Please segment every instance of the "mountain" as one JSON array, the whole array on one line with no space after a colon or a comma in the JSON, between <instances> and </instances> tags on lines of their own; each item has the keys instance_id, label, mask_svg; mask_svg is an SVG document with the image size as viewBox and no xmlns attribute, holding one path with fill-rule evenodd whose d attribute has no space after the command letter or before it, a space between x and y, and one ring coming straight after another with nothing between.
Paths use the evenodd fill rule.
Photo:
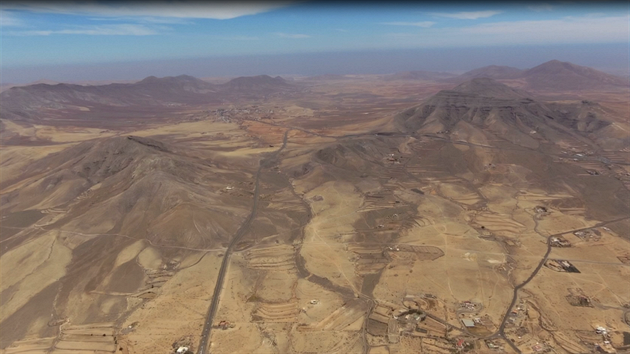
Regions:
<instances>
[{"instance_id":1,"label":"mountain","mask_svg":"<svg viewBox=\"0 0 630 354\"><path fill-rule=\"evenodd\" d=\"M629 86L629 80L627 79L608 74L592 68L577 65L572 63L552 60L525 71L522 76L527 82L527 88L539 90L578 90L602 88L614 86L620 87Z\"/></svg>"},{"instance_id":2,"label":"mountain","mask_svg":"<svg viewBox=\"0 0 630 354\"><path fill-rule=\"evenodd\" d=\"M461 82L477 78L489 78L497 80L500 79L512 79L520 77L523 73L523 70L517 68L506 66L502 66L492 65L469 71L454 78L449 81L456 82Z\"/></svg>"},{"instance_id":3,"label":"mountain","mask_svg":"<svg viewBox=\"0 0 630 354\"><path fill-rule=\"evenodd\" d=\"M53 85L61 83L59 82L51 80L43 79L42 80L38 80L33 82L18 84L7 83L3 83L0 85L0 89L5 90L10 88L13 87L27 86L39 84L46 84Z\"/></svg>"},{"instance_id":4,"label":"mountain","mask_svg":"<svg viewBox=\"0 0 630 354\"><path fill-rule=\"evenodd\" d=\"M161 78L149 77L141 81L130 84L112 84L96 86L87 86L72 84L39 84L12 88L0 93L1 112L3 117L17 119L34 117L43 109L61 109L79 106L84 107L104 106L108 107L153 106L166 106L174 104L193 104L208 101L208 95L217 92L213 85L190 76L182 75L183 76Z\"/></svg>"},{"instance_id":5,"label":"mountain","mask_svg":"<svg viewBox=\"0 0 630 354\"><path fill-rule=\"evenodd\" d=\"M133 240L146 240L152 244L174 247L173 252L178 252L177 247L209 247L220 245L233 232L241 217L237 210L241 207L246 208L251 199L225 195L218 192L234 181L237 174L220 171L210 162L187 156L178 150L155 139L132 136L122 136L88 141L47 156L28 165L15 180L3 180L0 187L3 191L1 206L3 216L18 210L64 210L48 224L55 229L64 230L70 234L77 231L87 236L79 242L91 242L100 237L112 238L116 235L126 235ZM22 241L19 236L6 244L5 251ZM122 243L127 243L127 238L117 239Z\"/></svg>"},{"instance_id":6,"label":"mountain","mask_svg":"<svg viewBox=\"0 0 630 354\"><path fill-rule=\"evenodd\" d=\"M473 95L482 97L504 99L515 99L532 98L531 94L525 91L513 88L509 86L500 83L490 78L477 78L465 82L452 89L452 91L460 93L463 95Z\"/></svg>"},{"instance_id":7,"label":"mountain","mask_svg":"<svg viewBox=\"0 0 630 354\"><path fill-rule=\"evenodd\" d=\"M505 139L515 144L530 148L537 148L543 143L555 143L565 140L584 140L582 135L611 124L594 116L574 114L567 110L562 114L542 102L536 101L530 93L515 89L491 79L479 78L461 84L450 90L442 90L421 104L406 110L395 116L394 121L400 131L423 134L446 134L454 140L463 140L486 144L490 140Z\"/></svg>"},{"instance_id":8,"label":"mountain","mask_svg":"<svg viewBox=\"0 0 630 354\"><path fill-rule=\"evenodd\" d=\"M44 109L50 114L59 112L49 112L50 109L59 110L68 109L76 111L77 107L87 111L96 110L102 111L101 116L111 115L112 108L124 108L145 111L150 108L159 108L183 105L195 105L216 102L226 99L237 98L244 95L257 97L280 91L289 91L293 86L280 77L272 78L266 75L251 77L240 77L221 85L215 85L188 75L159 78L151 76L135 83L127 84L119 83L95 86L87 86L72 84L40 84L11 88L0 93L0 115L4 118L20 120L38 119Z\"/></svg>"},{"instance_id":9,"label":"mountain","mask_svg":"<svg viewBox=\"0 0 630 354\"><path fill-rule=\"evenodd\" d=\"M17 181L3 180L0 187L5 191L12 186L16 187L12 192L3 194L2 210L59 209L67 210L64 217L56 221L55 227L71 230L89 230L93 233L119 233L144 237L154 242L176 246L203 247L222 242L221 237L212 235L227 235L232 228L228 221L229 217L225 215L215 223L209 223L220 212L215 208L207 208L208 204L221 205L234 205L216 192L234 180L218 173L209 162L189 157L156 139L129 136L108 138L88 141L48 156L31 164L23 170ZM169 219L169 225L181 225L194 217L198 227L175 229L161 225ZM227 229L210 230L219 226ZM185 229L186 234L177 236Z\"/></svg>"},{"instance_id":10,"label":"mountain","mask_svg":"<svg viewBox=\"0 0 630 354\"><path fill-rule=\"evenodd\" d=\"M179 263L187 259L199 260L197 250L223 247L234 233L251 207L250 188L234 184L252 177L244 171L228 171L218 168L208 160L187 156L185 148L178 149L155 139L132 136L121 136L88 141L47 156L28 165L16 179L2 181L1 211L3 218L1 228L3 263L24 268L3 279L5 288L13 284L15 289L3 294L0 345L4 347L16 338L24 336L30 326L38 322L43 311L28 311L32 308L46 309L46 317L61 313L71 317L73 323L107 322L117 318L89 303L114 302L116 316L130 314L143 300L155 297L161 285L172 276ZM29 276L36 269L52 270L33 280ZM92 299L83 305L77 304L76 297ZM14 250L29 244L25 253ZM227 185L235 186L230 192L224 192ZM161 282L154 282L155 274L161 277ZM148 268L160 270L150 274ZM37 222L38 227L27 227Z\"/></svg>"},{"instance_id":11,"label":"mountain","mask_svg":"<svg viewBox=\"0 0 630 354\"><path fill-rule=\"evenodd\" d=\"M592 132L597 131L609 125L608 121L613 121L615 113L596 102L585 100L573 103L561 103L555 102L549 103L546 105L559 115L565 123L565 124L576 130L583 132Z\"/></svg>"},{"instance_id":12,"label":"mountain","mask_svg":"<svg viewBox=\"0 0 630 354\"><path fill-rule=\"evenodd\" d=\"M497 80L502 80L521 79L524 83L524 87L531 90L554 91L567 91L608 88L630 86L630 82L628 79L605 73L595 69L567 62L563 62L556 60L552 60L530 69L524 70L506 66L499 66L493 65L475 69L453 78L444 80L450 82L459 83L476 78L489 78Z\"/></svg>"},{"instance_id":13,"label":"mountain","mask_svg":"<svg viewBox=\"0 0 630 354\"><path fill-rule=\"evenodd\" d=\"M385 77L386 80L432 80L442 80L452 78L456 75L452 74L443 72L417 71L407 71L405 72L400 72L386 76Z\"/></svg>"}]
</instances>

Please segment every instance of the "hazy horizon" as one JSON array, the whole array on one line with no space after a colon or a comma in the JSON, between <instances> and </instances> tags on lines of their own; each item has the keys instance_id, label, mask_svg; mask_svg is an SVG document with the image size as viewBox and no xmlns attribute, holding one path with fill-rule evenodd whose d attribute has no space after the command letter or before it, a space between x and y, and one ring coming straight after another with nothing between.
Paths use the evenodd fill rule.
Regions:
<instances>
[{"instance_id":1,"label":"hazy horizon","mask_svg":"<svg viewBox=\"0 0 630 354\"><path fill-rule=\"evenodd\" d=\"M340 75L377 74L386 74L405 71L427 71L460 73L488 65L501 65L525 69L533 67L550 60L566 61L622 76L629 74L628 63L630 58L626 45L587 45L508 47L431 49L417 50L374 51L272 55L198 58L175 60L162 60L93 64L3 68L2 77L2 84L21 84L44 80L63 82L139 80L149 76L166 76L189 75L197 77L227 77L260 75L311 76L331 74ZM609 54L605 57L598 54L603 51Z\"/></svg>"},{"instance_id":2,"label":"hazy horizon","mask_svg":"<svg viewBox=\"0 0 630 354\"><path fill-rule=\"evenodd\" d=\"M186 74L200 77L260 75L381 74L414 70L461 72L488 65L504 65L524 69L555 59L591 67L614 74L627 75L629 58L628 7L616 2L582 3L548 2L524 2L513 4L486 2L473 4L455 3L407 3L371 4L360 8L348 2L340 5L303 1L299 2L231 3L159 2L145 3L78 3L6 2L0 7L2 35L2 83L21 84L41 80L64 81L138 80L148 76L168 76Z\"/></svg>"},{"instance_id":3,"label":"hazy horizon","mask_svg":"<svg viewBox=\"0 0 630 354\"><path fill-rule=\"evenodd\" d=\"M0 354L53 353L187 354L334 353L365 354L426 353L440 354L627 353L630 346L630 78L630 8L628 2L569 0L545 2L318 2L314 1L236 2L63 0L56 2L4 0L0 7L0 187Z\"/></svg>"}]
</instances>

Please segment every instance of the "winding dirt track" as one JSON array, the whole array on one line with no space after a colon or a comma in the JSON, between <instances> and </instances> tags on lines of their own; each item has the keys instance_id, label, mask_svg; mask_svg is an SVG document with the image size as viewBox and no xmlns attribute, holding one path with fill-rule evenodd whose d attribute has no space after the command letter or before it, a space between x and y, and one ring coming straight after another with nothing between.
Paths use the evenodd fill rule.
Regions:
<instances>
[{"instance_id":1,"label":"winding dirt track","mask_svg":"<svg viewBox=\"0 0 630 354\"><path fill-rule=\"evenodd\" d=\"M388 133L376 133L372 132L337 136L332 136L318 133L305 129L291 126L287 127L276 124L264 122L263 124L286 128L282 146L268 157L260 161L260 165L256 175L254 201L252 212L237 231L227 249L220 268L211 303L206 318L199 346L199 354L209 353L208 346L213 319L216 313L225 275L229 261L229 257L234 247L246 232L255 216L258 205L259 187L259 178L262 170L268 163L273 161L282 150L286 147L288 134L292 129L316 136L338 139L375 135L379 136L410 136L409 134L396 132ZM484 338L489 339L499 337L506 341L511 348L517 353L521 353L514 343L507 338L504 331L510 312L517 302L519 290L528 284L538 273L547 259L551 251L550 238L569 232L579 231L602 226L611 223L627 219L630 217L626 217L613 220L605 221L590 227L567 231L547 236L547 251L538 265L526 280L514 287L512 301L507 309L497 332ZM456 144L503 150L516 150L531 151L533 150L516 148L512 149L481 145L458 141L454 141L430 134L423 134L422 136ZM428 316L454 329L465 332L462 328L454 326L447 322L437 317L430 315ZM369 349L364 335L363 337L364 353ZM545 155L556 156L558 155L543 153ZM368 297L368 301L373 300Z\"/></svg>"},{"instance_id":2,"label":"winding dirt track","mask_svg":"<svg viewBox=\"0 0 630 354\"><path fill-rule=\"evenodd\" d=\"M218 308L221 293L226 272L228 268L230 256L235 246L246 233L255 217L258 208L259 188L259 181L262 169L268 166L279 154L286 146L289 132L292 129L288 129L284 134L283 145L269 156L261 160L256 174L254 196L252 208L251 212L238 229L227 248L221 264L211 301L206 317L199 344L199 349L198 354L210 353L208 346L211 333L213 320Z\"/></svg>"},{"instance_id":3,"label":"winding dirt track","mask_svg":"<svg viewBox=\"0 0 630 354\"><path fill-rule=\"evenodd\" d=\"M587 227L579 229L565 231L548 236L547 241L547 251L541 260L538 265L527 279L518 285L514 287L512 301L505 314L498 330L492 337L498 336L504 339L516 353L521 353L520 349L510 340L506 336L504 331L510 313L518 298L518 291L525 286L535 277L542 267L547 259L552 249L550 239L553 237L572 232L581 231L598 227L604 226L607 224L624 220L630 217L624 217L613 220L602 222L590 227Z\"/></svg>"}]
</instances>

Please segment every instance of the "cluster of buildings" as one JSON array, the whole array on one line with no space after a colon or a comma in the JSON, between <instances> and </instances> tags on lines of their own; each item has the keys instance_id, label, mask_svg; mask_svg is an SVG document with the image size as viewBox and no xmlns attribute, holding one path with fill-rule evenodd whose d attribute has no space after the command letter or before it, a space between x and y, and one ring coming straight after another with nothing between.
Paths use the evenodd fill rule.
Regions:
<instances>
[{"instance_id":1,"label":"cluster of buildings","mask_svg":"<svg viewBox=\"0 0 630 354\"><path fill-rule=\"evenodd\" d=\"M415 309L403 309L393 310L386 306L379 304L373 310L369 318L368 327L368 331L374 335L386 336L389 343L394 344L398 343L401 334L406 335L410 335L414 332L427 334L428 330L420 328L418 324L426 319L427 315L424 311Z\"/></svg>"},{"instance_id":2,"label":"cluster of buildings","mask_svg":"<svg viewBox=\"0 0 630 354\"><path fill-rule=\"evenodd\" d=\"M545 215L549 213L548 208L544 206L535 206L534 208L534 212L540 215Z\"/></svg>"},{"instance_id":3,"label":"cluster of buildings","mask_svg":"<svg viewBox=\"0 0 630 354\"><path fill-rule=\"evenodd\" d=\"M603 353L616 353L615 349L612 345L610 335L606 328L601 326L597 326L594 333L601 335L602 339L602 343L595 343L595 351Z\"/></svg>"},{"instance_id":4,"label":"cluster of buildings","mask_svg":"<svg viewBox=\"0 0 630 354\"><path fill-rule=\"evenodd\" d=\"M571 243L563 237L561 236L555 236L550 238L549 242L552 247L571 247Z\"/></svg>"},{"instance_id":5,"label":"cluster of buildings","mask_svg":"<svg viewBox=\"0 0 630 354\"><path fill-rule=\"evenodd\" d=\"M193 346L193 337L191 336L185 336L176 341L172 344L172 350L168 353L175 354L192 354L195 352L192 350Z\"/></svg>"},{"instance_id":6,"label":"cluster of buildings","mask_svg":"<svg viewBox=\"0 0 630 354\"><path fill-rule=\"evenodd\" d=\"M526 315L527 315L527 308L525 304L521 303L515 307L515 308L510 311L507 322L508 325L513 325L518 327L521 328L522 321L524 320Z\"/></svg>"},{"instance_id":7,"label":"cluster of buildings","mask_svg":"<svg viewBox=\"0 0 630 354\"><path fill-rule=\"evenodd\" d=\"M263 119L273 119L274 109L265 109L256 105L250 107L246 108L234 108L234 107L227 109L220 108L213 111L207 111L208 114L213 114L219 120L226 122L230 122L234 119L238 119L246 115L248 119L256 120L257 121Z\"/></svg>"},{"instance_id":8,"label":"cluster of buildings","mask_svg":"<svg viewBox=\"0 0 630 354\"><path fill-rule=\"evenodd\" d=\"M576 231L573 234L579 238L585 241L599 241L601 238L601 234L598 230L590 229L586 229L588 230Z\"/></svg>"},{"instance_id":9,"label":"cluster of buildings","mask_svg":"<svg viewBox=\"0 0 630 354\"><path fill-rule=\"evenodd\" d=\"M463 317L465 315L462 313L477 313L483 309L483 304L470 301L462 301L459 305L457 312ZM482 318L478 317L472 317L472 314L470 318L462 318L461 317L460 321L464 327L469 328L473 328L484 325Z\"/></svg>"},{"instance_id":10,"label":"cluster of buildings","mask_svg":"<svg viewBox=\"0 0 630 354\"><path fill-rule=\"evenodd\" d=\"M399 158L396 157L395 154L391 153L390 154L389 153L385 159L385 160L393 164L399 164L401 163Z\"/></svg>"},{"instance_id":11,"label":"cluster of buildings","mask_svg":"<svg viewBox=\"0 0 630 354\"><path fill-rule=\"evenodd\" d=\"M400 337L404 336L421 337L425 340L436 340L453 349L455 343L451 341L444 339L447 331L447 327L427 314L423 309L421 309L416 297L407 295L403 301L404 307L397 305L384 302L376 305L369 316L367 330L371 335L385 337L390 345L395 345L400 342Z\"/></svg>"},{"instance_id":12,"label":"cluster of buildings","mask_svg":"<svg viewBox=\"0 0 630 354\"><path fill-rule=\"evenodd\" d=\"M482 305L480 303L476 303L471 301L464 301L460 303L459 310L461 311L472 312L476 312L482 309Z\"/></svg>"}]
</instances>

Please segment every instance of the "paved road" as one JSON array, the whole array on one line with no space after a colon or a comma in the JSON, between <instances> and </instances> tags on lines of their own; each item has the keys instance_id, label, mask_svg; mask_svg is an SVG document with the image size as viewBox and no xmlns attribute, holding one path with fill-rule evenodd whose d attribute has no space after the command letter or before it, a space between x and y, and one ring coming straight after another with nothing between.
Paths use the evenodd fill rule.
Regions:
<instances>
[{"instance_id":1,"label":"paved road","mask_svg":"<svg viewBox=\"0 0 630 354\"><path fill-rule=\"evenodd\" d=\"M210 353L208 346L211 335L212 326L214 317L217 311L225 277L229 263L230 256L234 248L239 241L248 230L255 217L258 205L259 191L259 181L262 169L266 166L268 162L272 162L277 156L286 146L290 129L285 132L283 140L283 145L276 151L269 156L261 160L256 174L254 196L252 208L251 212L236 232L227 248L220 267L211 302L206 317L199 344L198 354Z\"/></svg>"},{"instance_id":2,"label":"paved road","mask_svg":"<svg viewBox=\"0 0 630 354\"><path fill-rule=\"evenodd\" d=\"M520 349L510 340L506 336L504 330L510 313L518 298L518 291L525 286L535 277L542 267L547 259L552 249L550 239L557 236L572 232L582 231L602 226L630 218L630 217L624 217L613 220L602 222L590 227L587 227L579 229L565 231L548 236L547 241L547 250L544 256L532 273L525 281L515 287L513 291L513 298L505 314L498 330L492 337L498 336L503 338L512 348L517 353L521 353Z\"/></svg>"},{"instance_id":3,"label":"paved road","mask_svg":"<svg viewBox=\"0 0 630 354\"><path fill-rule=\"evenodd\" d=\"M245 233L249 227L255 215L258 203L259 187L259 177L262 169L267 159L271 160L277 156L285 147L287 142L287 137L290 130L297 130L309 134L321 137L334 138L338 139L342 138L357 137L372 135L395 136L409 136L409 134L396 132L388 133L368 133L350 134L338 136L331 136L318 133L297 127L289 127L285 133L282 147L275 152L268 158L262 160L256 175L254 202L251 213L241 226L235 235L228 248L221 265L211 304L206 317L206 322L203 329L199 348L199 354L204 354L209 351L207 347L211 332L213 319L216 312L230 255L235 245ZM548 236L546 253L532 273L525 281L518 285L513 290L513 297L497 332L487 338L502 337L517 353L521 353L514 343L507 338L504 331L510 312L516 303L518 296L518 291L525 286L535 277L542 267L547 259L551 251L550 238L571 232L580 231L603 226L607 224L627 219L630 217L625 217L600 223L590 227L579 229L566 231L556 234ZM527 149L515 148L496 147L474 144L462 141L454 141L430 134L425 134L421 136L449 142L456 144L498 149L503 150L525 150ZM434 319L444 324L460 331L467 332L461 328L456 327L437 317L429 315ZM282 125L271 123L259 122L265 124L279 127Z\"/></svg>"}]
</instances>

